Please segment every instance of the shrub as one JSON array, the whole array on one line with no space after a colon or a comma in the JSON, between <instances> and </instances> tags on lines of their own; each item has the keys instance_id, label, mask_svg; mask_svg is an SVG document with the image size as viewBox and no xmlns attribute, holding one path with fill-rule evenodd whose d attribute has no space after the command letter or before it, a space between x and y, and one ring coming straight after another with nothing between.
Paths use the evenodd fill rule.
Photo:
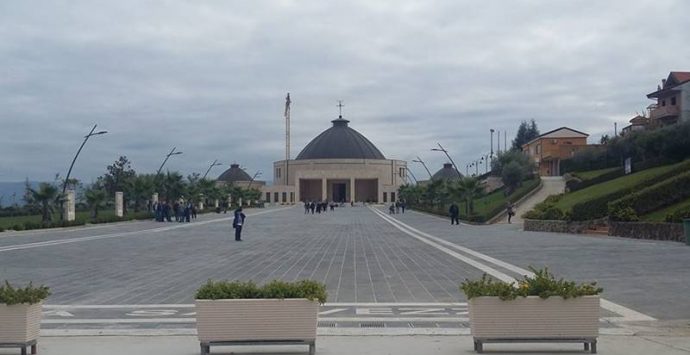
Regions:
<instances>
[{"instance_id":1,"label":"shrub","mask_svg":"<svg viewBox=\"0 0 690 355\"><path fill-rule=\"evenodd\" d=\"M198 289L196 299L269 299L304 298L314 301L315 299L322 304L326 302L327 298L326 288L324 284L310 280L305 280L294 282L287 282L275 280L268 283L260 287L255 284L251 281L246 282L236 281L214 281L210 280Z\"/></svg>"},{"instance_id":2,"label":"shrub","mask_svg":"<svg viewBox=\"0 0 690 355\"><path fill-rule=\"evenodd\" d=\"M609 172L588 180L581 180L577 177L573 179L566 182L566 186L569 192L573 192L591 186L598 184L621 177L625 175L624 169L618 169L613 171ZM641 168L637 170L642 170Z\"/></svg>"},{"instance_id":3,"label":"shrub","mask_svg":"<svg viewBox=\"0 0 690 355\"><path fill-rule=\"evenodd\" d=\"M15 231L23 231L24 229L24 225L20 224L16 224L11 228Z\"/></svg>"},{"instance_id":4,"label":"shrub","mask_svg":"<svg viewBox=\"0 0 690 355\"><path fill-rule=\"evenodd\" d=\"M685 219L690 219L690 207L686 207L688 208L681 209L672 213L668 214L665 218L666 222L673 223L682 223L684 218Z\"/></svg>"},{"instance_id":5,"label":"shrub","mask_svg":"<svg viewBox=\"0 0 690 355\"><path fill-rule=\"evenodd\" d=\"M639 217L635 210L628 206L619 206L613 207L609 204L609 219L616 221L639 221Z\"/></svg>"},{"instance_id":6,"label":"shrub","mask_svg":"<svg viewBox=\"0 0 690 355\"><path fill-rule=\"evenodd\" d=\"M38 303L47 298L50 294L49 288L43 285L36 287L33 286L31 282L24 288L15 288L6 280L4 285L0 286L0 302L7 305L20 304L33 304Z\"/></svg>"},{"instance_id":7,"label":"shrub","mask_svg":"<svg viewBox=\"0 0 690 355\"><path fill-rule=\"evenodd\" d=\"M551 297L561 297L565 299L591 295L598 295L604 290L596 286L596 282L578 284L572 281L566 281L562 279L556 279L552 274L548 272L548 268L540 269L529 268L534 273L533 277L526 276L516 284L493 280L485 273L480 280L467 280L461 284L460 289L464 292L468 299L485 296L489 296L498 297L502 300L511 300L518 297L537 296L543 299Z\"/></svg>"},{"instance_id":8,"label":"shrub","mask_svg":"<svg viewBox=\"0 0 690 355\"><path fill-rule=\"evenodd\" d=\"M642 215L681 201L690 196L690 171L676 176L623 197L608 204L609 215L617 214L616 216L626 210L630 210L637 215ZM616 219L625 221L627 219Z\"/></svg>"}]
</instances>

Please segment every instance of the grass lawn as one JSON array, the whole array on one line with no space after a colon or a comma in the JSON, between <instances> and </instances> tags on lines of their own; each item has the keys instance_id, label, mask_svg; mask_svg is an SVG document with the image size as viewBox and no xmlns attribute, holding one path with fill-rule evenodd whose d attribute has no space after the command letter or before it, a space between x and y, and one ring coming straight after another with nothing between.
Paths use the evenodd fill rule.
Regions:
<instances>
[{"instance_id":1,"label":"grass lawn","mask_svg":"<svg viewBox=\"0 0 690 355\"><path fill-rule=\"evenodd\" d=\"M664 222L667 215L675 212L678 210L688 208L690 207L690 199L686 200L648 214L640 217L640 220L648 222Z\"/></svg>"},{"instance_id":2,"label":"grass lawn","mask_svg":"<svg viewBox=\"0 0 690 355\"><path fill-rule=\"evenodd\" d=\"M4 217L0 217L0 227L3 227L5 229L9 229L13 226L17 224L23 225L26 221L27 222L41 223L41 215L31 215L29 216L22 216ZM91 218L91 212L89 211L76 212L76 220L86 220ZM99 211L99 217L114 216L116 212L113 210L106 210L102 211ZM58 213L54 213L53 216L54 220L58 221L60 217Z\"/></svg>"},{"instance_id":3,"label":"grass lawn","mask_svg":"<svg viewBox=\"0 0 690 355\"><path fill-rule=\"evenodd\" d=\"M604 169L587 171L573 172L572 175L577 177L584 181L585 180L589 180L593 179L610 172L622 169L621 167L615 167L611 168L608 168Z\"/></svg>"},{"instance_id":4,"label":"grass lawn","mask_svg":"<svg viewBox=\"0 0 690 355\"><path fill-rule=\"evenodd\" d=\"M474 201L474 210L475 214L481 215L486 217L486 219L493 217L497 209L503 208L506 206L507 198L504 194L504 189L499 189L481 198ZM511 196L522 196L537 185L539 181L535 179L522 182L522 186L517 189ZM459 204L461 212L461 217L466 216L465 203Z\"/></svg>"},{"instance_id":5,"label":"grass lawn","mask_svg":"<svg viewBox=\"0 0 690 355\"><path fill-rule=\"evenodd\" d=\"M565 194L556 204L555 206L563 211L569 211L575 204L589 200L593 198L613 192L622 190L634 187L647 180L668 172L674 169L681 164L688 164L688 160L680 163L653 168L645 170L615 179L599 184L594 185L574 192Z\"/></svg>"}]
</instances>

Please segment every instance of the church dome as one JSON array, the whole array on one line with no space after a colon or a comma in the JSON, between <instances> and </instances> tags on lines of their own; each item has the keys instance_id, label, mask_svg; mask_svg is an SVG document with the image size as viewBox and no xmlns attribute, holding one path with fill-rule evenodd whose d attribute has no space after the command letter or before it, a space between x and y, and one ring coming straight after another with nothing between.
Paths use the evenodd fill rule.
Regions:
<instances>
[{"instance_id":1,"label":"church dome","mask_svg":"<svg viewBox=\"0 0 690 355\"><path fill-rule=\"evenodd\" d=\"M431 180L456 180L460 178L460 177L457 171L456 171L451 163L445 163L442 168L435 173L431 178Z\"/></svg>"},{"instance_id":2,"label":"church dome","mask_svg":"<svg viewBox=\"0 0 690 355\"><path fill-rule=\"evenodd\" d=\"M378 150L374 144L361 134L348 126L349 121L340 117L332 121L333 125L332 127L324 131L312 140L299 154L295 160L320 159L385 159L384 155Z\"/></svg>"},{"instance_id":3,"label":"church dome","mask_svg":"<svg viewBox=\"0 0 690 355\"><path fill-rule=\"evenodd\" d=\"M231 164L230 168L228 169L219 176L217 180L220 181L230 182L245 181L251 181L252 179L244 170L240 168L239 164Z\"/></svg>"}]
</instances>

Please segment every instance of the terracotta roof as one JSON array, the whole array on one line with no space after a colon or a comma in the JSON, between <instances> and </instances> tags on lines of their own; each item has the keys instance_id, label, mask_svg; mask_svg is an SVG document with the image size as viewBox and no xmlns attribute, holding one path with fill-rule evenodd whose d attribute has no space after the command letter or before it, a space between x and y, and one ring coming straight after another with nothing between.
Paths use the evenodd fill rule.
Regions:
<instances>
[{"instance_id":1,"label":"terracotta roof","mask_svg":"<svg viewBox=\"0 0 690 355\"><path fill-rule=\"evenodd\" d=\"M588 134L571 128L565 127L561 127L547 132L539 136L524 144L523 147L531 143L536 141L541 138L543 138L548 135L552 133L556 132L560 130L569 130L578 134L579 134L583 135L587 137L590 135Z\"/></svg>"},{"instance_id":2,"label":"terracotta roof","mask_svg":"<svg viewBox=\"0 0 690 355\"><path fill-rule=\"evenodd\" d=\"M690 81L690 72L671 72L669 76L671 77L672 76L675 80L679 84L689 81Z\"/></svg>"}]
</instances>

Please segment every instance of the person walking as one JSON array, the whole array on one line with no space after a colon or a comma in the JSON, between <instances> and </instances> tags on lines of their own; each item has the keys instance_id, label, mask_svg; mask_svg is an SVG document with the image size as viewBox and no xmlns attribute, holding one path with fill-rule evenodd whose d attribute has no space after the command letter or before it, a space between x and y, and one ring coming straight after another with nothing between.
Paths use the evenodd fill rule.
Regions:
<instances>
[{"instance_id":1,"label":"person walking","mask_svg":"<svg viewBox=\"0 0 690 355\"><path fill-rule=\"evenodd\" d=\"M240 205L234 212L233 227L235 230L235 241L242 241L241 236L242 229L246 218L246 215L242 212L242 208Z\"/></svg>"},{"instance_id":2,"label":"person walking","mask_svg":"<svg viewBox=\"0 0 690 355\"><path fill-rule=\"evenodd\" d=\"M406 204L403 200L400 204L401 210L404 215L405 212Z\"/></svg>"},{"instance_id":3,"label":"person walking","mask_svg":"<svg viewBox=\"0 0 690 355\"><path fill-rule=\"evenodd\" d=\"M451 218L451 225L455 224L459 225L459 208L456 203L452 203L449 209L449 214Z\"/></svg>"},{"instance_id":4,"label":"person walking","mask_svg":"<svg viewBox=\"0 0 690 355\"><path fill-rule=\"evenodd\" d=\"M508 223L511 224L511 218L515 215L514 206L515 205L508 201L506 210L508 218Z\"/></svg>"}]
</instances>

